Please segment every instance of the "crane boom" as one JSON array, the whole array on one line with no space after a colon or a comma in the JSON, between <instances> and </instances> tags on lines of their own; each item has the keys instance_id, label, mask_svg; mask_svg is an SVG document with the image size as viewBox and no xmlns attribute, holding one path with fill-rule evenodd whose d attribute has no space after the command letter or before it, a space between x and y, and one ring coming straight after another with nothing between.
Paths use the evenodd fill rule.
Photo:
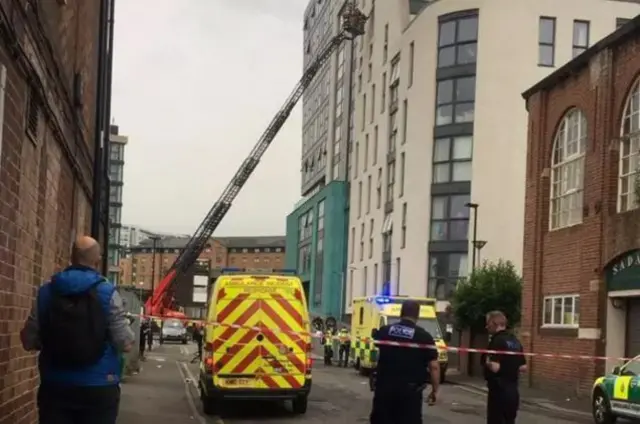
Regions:
<instances>
[{"instance_id":1,"label":"crane boom","mask_svg":"<svg viewBox=\"0 0 640 424\"><path fill-rule=\"evenodd\" d=\"M353 3L346 3L342 18L342 27L340 33L331 39L325 47L308 67L290 95L268 126L252 150L237 171L218 199L214 204L172 265L167 274L159 283L153 293L146 302L146 313L153 315L164 315L165 308L169 308L171 301L169 293L177 275L183 273L197 260L209 241L213 233L227 213L236 197L254 171L262 157L286 121L294 108L323 66L330 58L332 53L347 39L351 40L363 34L367 18Z\"/></svg>"}]
</instances>

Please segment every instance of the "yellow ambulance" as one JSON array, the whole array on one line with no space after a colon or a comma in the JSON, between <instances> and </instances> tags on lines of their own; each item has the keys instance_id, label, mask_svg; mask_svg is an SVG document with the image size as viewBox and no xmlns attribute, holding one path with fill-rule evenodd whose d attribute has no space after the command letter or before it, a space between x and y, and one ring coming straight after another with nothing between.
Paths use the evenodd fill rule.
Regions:
<instances>
[{"instance_id":1,"label":"yellow ambulance","mask_svg":"<svg viewBox=\"0 0 640 424\"><path fill-rule=\"evenodd\" d=\"M221 402L227 399L252 400L291 400L294 413L305 414L307 407L307 401L311 386L312 359L311 354L310 319L302 282L292 271L276 270L254 271L234 268L224 269L215 282L208 307L208 318L205 330L205 340L199 378L200 395L205 413L211 415L218 413Z\"/></svg>"},{"instance_id":2,"label":"yellow ambulance","mask_svg":"<svg viewBox=\"0 0 640 424\"><path fill-rule=\"evenodd\" d=\"M375 346L371 337L372 331L381 327L399 322L402 302L406 300L412 300L420 303L420 317L417 323L432 335L439 349L439 359L441 370L441 382L444 382L448 363L447 346L436 315L436 299L400 296L369 296L371 297L354 298L351 326L351 346L350 355L354 365L361 373L366 374L375 369L377 362L378 350Z\"/></svg>"}]
</instances>

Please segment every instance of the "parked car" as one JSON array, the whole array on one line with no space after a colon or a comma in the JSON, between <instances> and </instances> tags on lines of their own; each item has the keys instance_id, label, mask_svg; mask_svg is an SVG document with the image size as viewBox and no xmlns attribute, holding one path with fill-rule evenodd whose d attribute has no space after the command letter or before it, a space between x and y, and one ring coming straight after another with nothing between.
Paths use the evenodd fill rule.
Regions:
<instances>
[{"instance_id":1,"label":"parked car","mask_svg":"<svg viewBox=\"0 0 640 424\"><path fill-rule=\"evenodd\" d=\"M178 319L168 319L164 321L162 328L159 342L162 344L166 341L180 342L187 345L189 337L186 329L182 321Z\"/></svg>"},{"instance_id":2,"label":"parked car","mask_svg":"<svg viewBox=\"0 0 640 424\"><path fill-rule=\"evenodd\" d=\"M598 424L613 424L618 417L636 419L640 418L640 355L621 366L616 366L610 373L595 380L592 392L592 410L594 421Z\"/></svg>"}]
</instances>

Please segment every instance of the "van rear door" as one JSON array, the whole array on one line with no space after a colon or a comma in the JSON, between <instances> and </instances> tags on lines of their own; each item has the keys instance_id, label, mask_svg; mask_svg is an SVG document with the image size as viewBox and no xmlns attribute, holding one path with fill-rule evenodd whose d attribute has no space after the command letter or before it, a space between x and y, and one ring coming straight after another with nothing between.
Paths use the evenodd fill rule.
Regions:
<instances>
[{"instance_id":1,"label":"van rear door","mask_svg":"<svg viewBox=\"0 0 640 424\"><path fill-rule=\"evenodd\" d=\"M213 346L214 386L230 389L282 389L303 387L305 379L306 346L309 342L308 325L302 291L295 285L296 279L270 276L229 276L219 289L216 308L216 323Z\"/></svg>"}]
</instances>

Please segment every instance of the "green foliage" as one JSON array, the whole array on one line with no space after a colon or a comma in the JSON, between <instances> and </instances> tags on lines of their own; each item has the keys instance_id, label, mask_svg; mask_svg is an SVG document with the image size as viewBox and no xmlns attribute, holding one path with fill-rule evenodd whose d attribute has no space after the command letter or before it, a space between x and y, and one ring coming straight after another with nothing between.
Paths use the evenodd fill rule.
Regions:
<instances>
[{"instance_id":1,"label":"green foliage","mask_svg":"<svg viewBox=\"0 0 640 424\"><path fill-rule=\"evenodd\" d=\"M481 267L475 269L469 277L459 282L452 298L452 305L458 326L462 328L479 329L484 328L486 313L495 310L500 310L507 316L510 327L516 326L520 321L521 309L522 279L518 274L513 264L509 261L500 260L496 263L485 261Z\"/></svg>"}]
</instances>

